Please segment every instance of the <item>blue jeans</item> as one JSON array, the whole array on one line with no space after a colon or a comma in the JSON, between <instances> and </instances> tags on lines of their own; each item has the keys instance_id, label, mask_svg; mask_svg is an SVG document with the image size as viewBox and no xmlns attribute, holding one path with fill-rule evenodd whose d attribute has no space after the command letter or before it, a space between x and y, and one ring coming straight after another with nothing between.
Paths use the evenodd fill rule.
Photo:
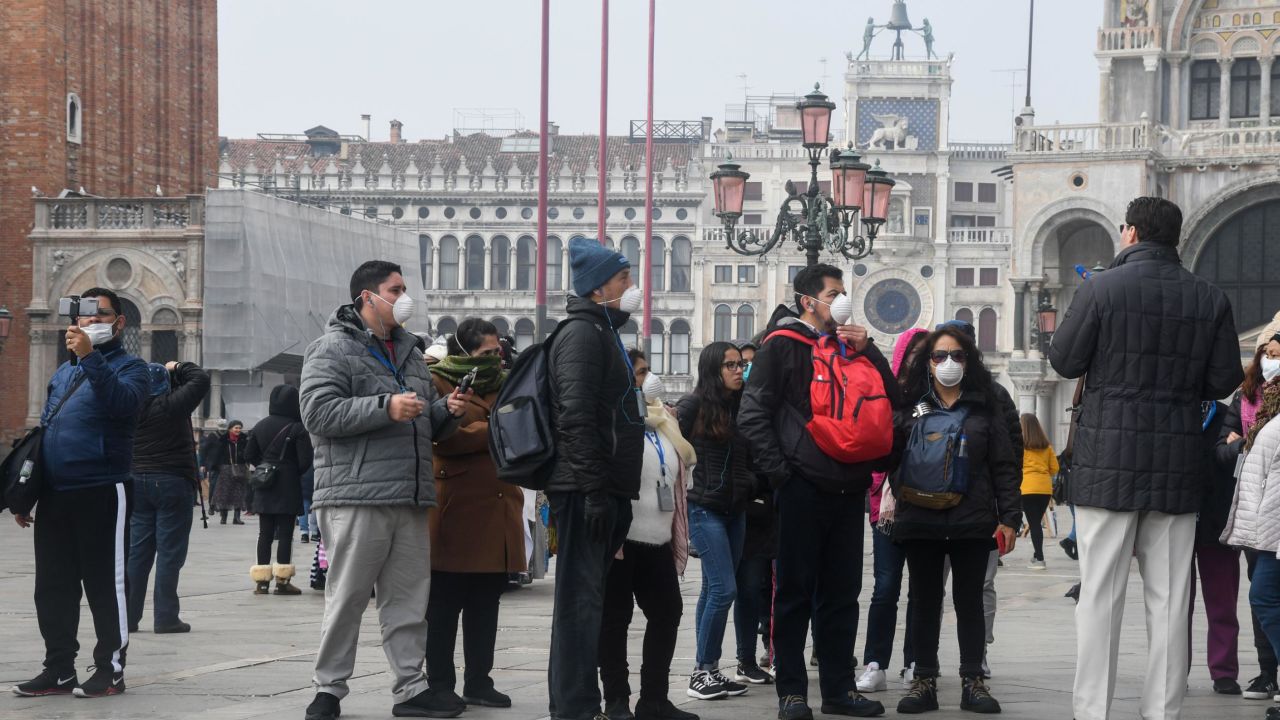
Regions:
<instances>
[{"instance_id":1,"label":"blue jeans","mask_svg":"<svg viewBox=\"0 0 1280 720\"><path fill-rule=\"evenodd\" d=\"M127 602L129 624L136 627L142 619L149 576L154 562L156 572L154 591L154 618L156 627L167 627L179 623L179 601L177 591L179 575L186 559L192 522L195 487L190 480L176 475L160 473L143 473L133 476L133 507L130 523L130 545L127 570L129 585Z\"/></svg>"},{"instance_id":2,"label":"blue jeans","mask_svg":"<svg viewBox=\"0 0 1280 720\"><path fill-rule=\"evenodd\" d=\"M1280 562L1274 552L1258 552L1250 586L1249 595L1250 605L1256 616L1273 649L1280 655Z\"/></svg>"},{"instance_id":3,"label":"blue jeans","mask_svg":"<svg viewBox=\"0 0 1280 720\"><path fill-rule=\"evenodd\" d=\"M300 533L305 535L309 535L309 517L311 505L311 500L303 499L303 513L297 517L297 522Z\"/></svg>"},{"instance_id":4,"label":"blue jeans","mask_svg":"<svg viewBox=\"0 0 1280 720\"><path fill-rule=\"evenodd\" d=\"M731 515L711 511L695 503L688 503L690 541L699 549L702 572L702 588L696 608L695 624L697 646L696 661L698 670L716 670L722 653L722 645L730 609L737 596L736 568L741 555L745 536L746 518L743 512Z\"/></svg>"},{"instance_id":5,"label":"blue jeans","mask_svg":"<svg viewBox=\"0 0 1280 720\"><path fill-rule=\"evenodd\" d=\"M905 549L892 541L888 534L878 528L873 527L874 585L867 618L866 639L863 661L867 663L877 662L882 670L890 668L906 555ZM903 666L908 668L912 662L912 642L911 601L909 596L907 614Z\"/></svg>"},{"instance_id":6,"label":"blue jeans","mask_svg":"<svg viewBox=\"0 0 1280 720\"><path fill-rule=\"evenodd\" d=\"M1068 507L1071 513L1073 521L1073 526L1068 536L1068 539L1075 543L1077 538L1076 533L1076 513L1074 504L1070 504Z\"/></svg>"}]
</instances>

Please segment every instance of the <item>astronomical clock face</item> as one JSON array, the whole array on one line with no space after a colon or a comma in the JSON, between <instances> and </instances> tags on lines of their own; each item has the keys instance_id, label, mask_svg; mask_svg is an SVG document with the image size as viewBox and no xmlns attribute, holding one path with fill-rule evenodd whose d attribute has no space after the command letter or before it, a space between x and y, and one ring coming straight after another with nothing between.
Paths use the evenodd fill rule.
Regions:
<instances>
[{"instance_id":1,"label":"astronomical clock face","mask_svg":"<svg viewBox=\"0 0 1280 720\"><path fill-rule=\"evenodd\" d=\"M920 319L922 310L921 298L915 287L905 280L896 278L887 278L874 283L866 294L863 304L863 313L871 325L879 332L892 335L897 335L915 326Z\"/></svg>"}]
</instances>

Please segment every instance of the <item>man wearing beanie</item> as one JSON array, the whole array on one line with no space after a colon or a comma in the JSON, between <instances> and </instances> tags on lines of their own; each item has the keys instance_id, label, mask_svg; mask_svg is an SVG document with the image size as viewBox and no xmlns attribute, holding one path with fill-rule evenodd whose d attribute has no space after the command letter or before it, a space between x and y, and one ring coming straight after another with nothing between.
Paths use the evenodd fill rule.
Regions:
<instances>
[{"instance_id":1,"label":"man wearing beanie","mask_svg":"<svg viewBox=\"0 0 1280 720\"><path fill-rule=\"evenodd\" d=\"M638 290L632 285L630 263L622 254L604 248L595 240L577 238L569 243L574 295L567 302L567 317L557 328L549 346L553 422L558 450L546 493L556 520L558 547L549 674L550 715L557 720L591 720L602 713L597 671L598 643L602 614L604 584L613 556L625 539L631 520L631 501L638 498L644 439L643 402L617 331L640 306Z\"/></svg>"}]
</instances>

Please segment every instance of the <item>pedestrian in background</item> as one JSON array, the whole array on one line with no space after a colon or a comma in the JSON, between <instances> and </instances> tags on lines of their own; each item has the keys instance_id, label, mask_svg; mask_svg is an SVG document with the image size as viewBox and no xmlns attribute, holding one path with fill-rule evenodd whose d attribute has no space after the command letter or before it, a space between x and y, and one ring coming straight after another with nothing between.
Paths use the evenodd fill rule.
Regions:
<instances>
[{"instance_id":1,"label":"pedestrian in background","mask_svg":"<svg viewBox=\"0 0 1280 720\"><path fill-rule=\"evenodd\" d=\"M1059 469L1057 458L1047 436L1035 415L1029 413L1020 415L1021 431L1024 444L1023 454L1021 491L1023 507L1033 546L1033 557L1028 569L1042 571L1047 568L1044 553L1043 520L1052 499L1052 482Z\"/></svg>"},{"instance_id":2,"label":"pedestrian in background","mask_svg":"<svg viewBox=\"0 0 1280 720\"><path fill-rule=\"evenodd\" d=\"M233 513L232 524L243 525L240 513L247 508L246 501L247 489L246 482L249 470L246 454L248 443L248 437L243 431L243 423L238 420L230 420L226 435L214 444L209 461L209 471L216 476L213 484L211 504L220 512L220 523L226 525L229 513Z\"/></svg>"},{"instance_id":3,"label":"pedestrian in background","mask_svg":"<svg viewBox=\"0 0 1280 720\"><path fill-rule=\"evenodd\" d=\"M1238 646L1240 629L1237 611L1240 580L1240 548L1224 545L1220 540L1226 528L1235 489L1234 471L1238 455L1215 442L1221 434L1228 407L1221 402L1207 401L1203 404L1203 434L1206 452L1209 456L1206 466L1210 473L1196 524L1195 543L1191 574L1192 579L1188 632L1192 632L1192 621L1195 609L1197 566L1208 626L1206 645L1209 670L1215 693L1225 695L1240 695Z\"/></svg>"},{"instance_id":4,"label":"pedestrian in background","mask_svg":"<svg viewBox=\"0 0 1280 720\"><path fill-rule=\"evenodd\" d=\"M267 485L248 488L247 507L259 517L256 563L250 570L251 579L255 584L254 594L267 595L273 576L276 582L274 593L278 595L299 595L302 591L291 583L296 573L292 558L292 535L296 518L303 508L302 476L312 468L313 452L310 436L302 424L298 387L282 384L272 388L269 401L269 415L257 423L250 434L245 454L246 461L257 466L270 465L275 468L274 479ZM272 565L272 542L276 545L275 561Z\"/></svg>"}]
</instances>

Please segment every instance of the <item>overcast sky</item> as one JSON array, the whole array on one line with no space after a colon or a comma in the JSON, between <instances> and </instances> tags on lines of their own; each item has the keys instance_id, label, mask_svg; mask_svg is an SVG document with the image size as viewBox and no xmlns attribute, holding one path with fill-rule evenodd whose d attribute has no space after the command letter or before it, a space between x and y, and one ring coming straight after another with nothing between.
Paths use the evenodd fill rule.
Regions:
<instances>
[{"instance_id":1,"label":"overcast sky","mask_svg":"<svg viewBox=\"0 0 1280 720\"><path fill-rule=\"evenodd\" d=\"M372 114L372 140L387 140L389 120L401 120L407 140L444 137L455 126L476 127L477 117L459 117L456 111L482 107L493 112L496 128L515 124L500 114L515 110L523 117L522 127L536 128L538 118L540 1L524 0L219 0L220 135L244 139L262 132L298 133L319 123L344 133L361 134L360 114ZM860 52L862 31L869 15L882 25L889 17L890 0L657 0L655 119L696 119L709 114L721 128L726 104L742 101L744 81L751 94L802 93L819 80L838 104L842 96L846 51ZM933 26L937 54L954 53L950 136L953 141L1009 141L1012 111L1022 104L1024 73L1000 72L1026 66L1028 0L908 0L909 19L918 27L927 16ZM1039 123L1095 122L1099 74L1092 52L1102 11L1100 0L1043 0L1036 6L1032 96ZM552 0L550 118L568 133L595 133L599 125L600 0ZM625 135L630 120L645 118L647 1L613 0L610 13L609 132ZM876 38L872 55L888 57L893 37L886 31ZM922 40L904 35L908 57L924 55Z\"/></svg>"}]
</instances>

